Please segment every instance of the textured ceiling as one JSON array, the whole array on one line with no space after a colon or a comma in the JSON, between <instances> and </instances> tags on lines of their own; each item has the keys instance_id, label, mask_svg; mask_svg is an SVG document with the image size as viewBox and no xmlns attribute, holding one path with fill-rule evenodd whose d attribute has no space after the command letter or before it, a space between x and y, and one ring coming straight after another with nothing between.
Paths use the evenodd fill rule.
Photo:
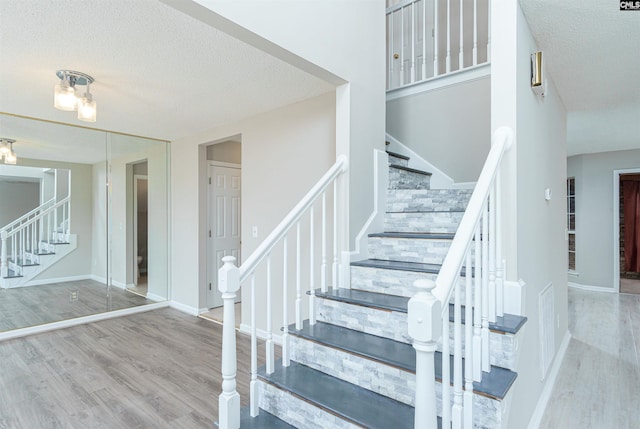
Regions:
<instances>
[{"instance_id":1,"label":"textured ceiling","mask_svg":"<svg viewBox=\"0 0 640 429\"><path fill-rule=\"evenodd\" d=\"M635 148L640 147L640 81L637 74L640 69L640 50L637 45L640 38L640 11L620 11L618 0L520 0L523 11L540 48L544 53L546 66L568 111L568 155Z\"/></svg>"},{"instance_id":2,"label":"textured ceiling","mask_svg":"<svg viewBox=\"0 0 640 429\"><path fill-rule=\"evenodd\" d=\"M169 140L175 140L216 126L332 91L333 86L156 0L0 0L0 111L15 114ZM53 109L53 87L57 82L56 69L76 70L92 75L96 80L91 88L98 105L98 120L93 125L78 121L72 112L64 112Z\"/></svg>"}]
</instances>

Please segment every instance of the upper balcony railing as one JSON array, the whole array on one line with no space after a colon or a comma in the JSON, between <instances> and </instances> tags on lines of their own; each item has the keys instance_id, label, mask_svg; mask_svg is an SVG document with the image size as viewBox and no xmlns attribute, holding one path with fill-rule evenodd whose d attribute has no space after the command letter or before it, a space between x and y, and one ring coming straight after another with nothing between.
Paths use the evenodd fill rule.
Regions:
<instances>
[{"instance_id":1,"label":"upper balcony railing","mask_svg":"<svg viewBox=\"0 0 640 429\"><path fill-rule=\"evenodd\" d=\"M387 0L386 22L387 30L387 91L422 82L488 63L490 58L490 0Z\"/></svg>"}]
</instances>

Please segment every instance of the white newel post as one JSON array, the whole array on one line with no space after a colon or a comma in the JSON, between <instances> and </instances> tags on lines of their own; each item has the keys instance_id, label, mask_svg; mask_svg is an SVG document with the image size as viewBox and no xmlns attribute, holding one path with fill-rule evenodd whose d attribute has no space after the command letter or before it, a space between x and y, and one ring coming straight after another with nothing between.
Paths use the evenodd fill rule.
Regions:
<instances>
[{"instance_id":1,"label":"white newel post","mask_svg":"<svg viewBox=\"0 0 640 429\"><path fill-rule=\"evenodd\" d=\"M8 274L7 246L7 234L6 230L2 230L4 231L0 231L1 246L0 259L0 275L5 278Z\"/></svg>"},{"instance_id":2,"label":"white newel post","mask_svg":"<svg viewBox=\"0 0 640 429\"><path fill-rule=\"evenodd\" d=\"M417 280L414 284L420 291L409 300L408 307L408 328L409 334L413 340L413 346L416 351L416 385L415 408L415 429L436 428L437 424L434 357L437 341L441 338L442 326L441 302L431 293L436 284L431 280L423 279Z\"/></svg>"},{"instance_id":3,"label":"white newel post","mask_svg":"<svg viewBox=\"0 0 640 429\"><path fill-rule=\"evenodd\" d=\"M221 293L224 304L222 348L222 360L221 371L223 380L222 385L222 392L219 397L219 429L240 429L240 396L236 389L236 374L237 364L236 358L235 315L234 302L236 294L240 287L239 270L235 265L236 258L232 256L226 256L221 260L225 263L218 271L218 288Z\"/></svg>"}]
</instances>

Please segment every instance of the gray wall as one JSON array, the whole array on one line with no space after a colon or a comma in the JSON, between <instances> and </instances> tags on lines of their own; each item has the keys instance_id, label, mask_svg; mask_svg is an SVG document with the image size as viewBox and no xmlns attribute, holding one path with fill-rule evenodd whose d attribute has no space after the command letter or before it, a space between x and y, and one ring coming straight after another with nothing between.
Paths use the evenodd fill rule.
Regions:
<instances>
[{"instance_id":1,"label":"gray wall","mask_svg":"<svg viewBox=\"0 0 640 429\"><path fill-rule=\"evenodd\" d=\"M488 77L387 102L386 124L387 132L399 141L410 148L427 161L436 166L456 182L472 182L477 180L490 147L490 80Z\"/></svg>"},{"instance_id":2,"label":"gray wall","mask_svg":"<svg viewBox=\"0 0 640 429\"><path fill-rule=\"evenodd\" d=\"M26 182L8 181L0 180L0 228L6 225L35 208L38 207L40 198L40 184L36 182Z\"/></svg>"},{"instance_id":3,"label":"gray wall","mask_svg":"<svg viewBox=\"0 0 640 429\"><path fill-rule=\"evenodd\" d=\"M236 141L226 141L208 146L207 147L207 160L232 163L241 164L241 143Z\"/></svg>"},{"instance_id":4,"label":"gray wall","mask_svg":"<svg viewBox=\"0 0 640 429\"><path fill-rule=\"evenodd\" d=\"M619 264L619 257L614 258L613 217L613 170L640 168L640 149L572 156L567 159L567 176L575 177L576 185L576 271L579 275L570 277L571 282L586 286L594 286L610 289L615 288L614 281L614 264Z\"/></svg>"}]
</instances>

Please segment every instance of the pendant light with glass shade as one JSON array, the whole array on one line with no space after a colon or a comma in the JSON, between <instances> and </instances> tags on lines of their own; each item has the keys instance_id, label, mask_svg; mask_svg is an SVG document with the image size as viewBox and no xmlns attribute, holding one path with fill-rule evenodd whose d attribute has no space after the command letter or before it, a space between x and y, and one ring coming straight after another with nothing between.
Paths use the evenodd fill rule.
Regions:
<instances>
[{"instance_id":1,"label":"pendant light with glass shade","mask_svg":"<svg viewBox=\"0 0 640 429\"><path fill-rule=\"evenodd\" d=\"M69 111L77 111L79 120L90 122L95 122L97 108L96 103L90 92L90 86L94 81L93 77L80 72L69 70L59 70L55 73L61 81L54 87L54 107L60 110ZM81 85L86 87L84 96L80 97L76 94L76 85Z\"/></svg>"},{"instance_id":2,"label":"pendant light with glass shade","mask_svg":"<svg viewBox=\"0 0 640 429\"><path fill-rule=\"evenodd\" d=\"M15 143L15 140L6 138L0 138L0 159L4 158L4 164L15 165L17 162L17 157L13 149L13 143Z\"/></svg>"}]
</instances>

